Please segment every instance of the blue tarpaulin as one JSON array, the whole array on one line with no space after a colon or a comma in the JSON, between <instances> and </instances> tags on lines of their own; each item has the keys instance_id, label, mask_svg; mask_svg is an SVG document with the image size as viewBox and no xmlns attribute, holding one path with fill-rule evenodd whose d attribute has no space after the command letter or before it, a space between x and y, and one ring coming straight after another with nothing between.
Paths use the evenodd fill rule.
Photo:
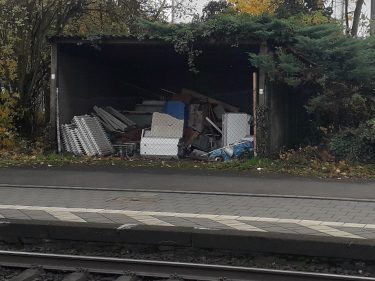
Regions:
<instances>
[{"instance_id":1,"label":"blue tarpaulin","mask_svg":"<svg viewBox=\"0 0 375 281\"><path fill-rule=\"evenodd\" d=\"M254 146L253 142L248 141L222 148L215 150L211 153L210 157L214 158L222 156L225 162L230 160L233 158L237 158L243 151L248 150L253 150ZM232 150L233 148L233 154L232 152L231 148Z\"/></svg>"}]
</instances>

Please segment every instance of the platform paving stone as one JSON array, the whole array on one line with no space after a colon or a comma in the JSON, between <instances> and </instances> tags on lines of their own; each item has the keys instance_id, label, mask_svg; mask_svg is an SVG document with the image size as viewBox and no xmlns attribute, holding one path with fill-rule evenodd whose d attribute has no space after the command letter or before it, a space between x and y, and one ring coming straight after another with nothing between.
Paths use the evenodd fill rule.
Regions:
<instances>
[{"instance_id":1,"label":"platform paving stone","mask_svg":"<svg viewBox=\"0 0 375 281\"><path fill-rule=\"evenodd\" d=\"M124 224L142 224L142 223L127 216L115 214L102 214L100 215L115 223Z\"/></svg>"},{"instance_id":2,"label":"platform paving stone","mask_svg":"<svg viewBox=\"0 0 375 281\"><path fill-rule=\"evenodd\" d=\"M94 213L89 213L79 212L73 213L87 222L92 223L114 223L114 221L110 220L111 219L105 217L100 214Z\"/></svg>"},{"instance_id":3,"label":"platform paving stone","mask_svg":"<svg viewBox=\"0 0 375 281\"><path fill-rule=\"evenodd\" d=\"M232 228L228 226L219 222L210 220L209 219L197 218L189 218L187 220L202 227L204 227L216 229L230 229Z\"/></svg>"},{"instance_id":4,"label":"platform paving stone","mask_svg":"<svg viewBox=\"0 0 375 281\"><path fill-rule=\"evenodd\" d=\"M0 216L1 214L4 218L11 219L32 219L20 210L0 210Z\"/></svg>"},{"instance_id":5,"label":"platform paving stone","mask_svg":"<svg viewBox=\"0 0 375 281\"><path fill-rule=\"evenodd\" d=\"M197 225L196 223L185 219L183 220L179 220L177 221L170 218L164 218L163 220L174 225L177 225L181 227L190 227L194 228L202 227L201 225Z\"/></svg>"},{"instance_id":6,"label":"platform paving stone","mask_svg":"<svg viewBox=\"0 0 375 281\"><path fill-rule=\"evenodd\" d=\"M44 189L32 188L11 188L1 187L0 192L0 219L58 220L65 221L105 223L114 223L126 225L137 225L182 226L215 229L233 229L249 231L293 233L301 234L370 239L375 238L375 202L305 198L287 198L271 196L249 196L185 193L118 191ZM374 224L373 228L364 228L365 224ZM346 227L340 226L337 222L346 223Z\"/></svg>"},{"instance_id":7,"label":"platform paving stone","mask_svg":"<svg viewBox=\"0 0 375 281\"><path fill-rule=\"evenodd\" d=\"M44 211L26 210L22 210L22 213L28 216L30 219L35 220L44 220L57 221L59 220L55 217L49 214Z\"/></svg>"}]
</instances>

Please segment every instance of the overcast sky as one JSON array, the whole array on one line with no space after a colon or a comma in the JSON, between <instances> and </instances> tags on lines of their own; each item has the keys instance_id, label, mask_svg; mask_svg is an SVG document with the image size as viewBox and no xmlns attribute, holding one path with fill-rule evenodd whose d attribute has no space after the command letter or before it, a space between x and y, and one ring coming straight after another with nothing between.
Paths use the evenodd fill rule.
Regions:
<instances>
[{"instance_id":1,"label":"overcast sky","mask_svg":"<svg viewBox=\"0 0 375 281\"><path fill-rule=\"evenodd\" d=\"M206 4L210 1L208 0L196 0L197 6L197 12L200 13L201 13L202 10L205 4Z\"/></svg>"}]
</instances>

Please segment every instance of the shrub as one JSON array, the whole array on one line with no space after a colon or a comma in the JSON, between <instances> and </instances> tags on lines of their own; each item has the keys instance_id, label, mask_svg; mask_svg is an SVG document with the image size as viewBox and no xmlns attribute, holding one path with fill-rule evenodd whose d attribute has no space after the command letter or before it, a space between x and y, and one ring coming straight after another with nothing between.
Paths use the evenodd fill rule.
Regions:
<instances>
[{"instance_id":1,"label":"shrub","mask_svg":"<svg viewBox=\"0 0 375 281\"><path fill-rule=\"evenodd\" d=\"M372 119L362 124L356 129L348 129L342 130L333 137L330 140L328 144L331 153L336 156L337 159L345 160L358 161L363 161L367 162L374 161L375 157L375 119Z\"/></svg>"},{"instance_id":2,"label":"shrub","mask_svg":"<svg viewBox=\"0 0 375 281\"><path fill-rule=\"evenodd\" d=\"M14 139L16 134L15 125L14 123L15 119L18 115L17 107L19 96L20 95L16 94L11 95L8 91L1 91L0 94L0 149L9 149L14 147Z\"/></svg>"}]
</instances>

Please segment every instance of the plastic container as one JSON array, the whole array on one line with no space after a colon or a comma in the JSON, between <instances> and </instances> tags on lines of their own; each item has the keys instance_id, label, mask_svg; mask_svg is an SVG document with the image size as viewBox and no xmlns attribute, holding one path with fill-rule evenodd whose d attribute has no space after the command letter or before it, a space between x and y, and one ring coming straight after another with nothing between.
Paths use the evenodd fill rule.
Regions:
<instances>
[{"instance_id":1,"label":"plastic container","mask_svg":"<svg viewBox=\"0 0 375 281\"><path fill-rule=\"evenodd\" d=\"M178 119L183 120L184 120L184 126L185 128L188 127L189 113L189 105L186 104L180 101L166 101L164 107L164 113L168 114Z\"/></svg>"}]
</instances>

